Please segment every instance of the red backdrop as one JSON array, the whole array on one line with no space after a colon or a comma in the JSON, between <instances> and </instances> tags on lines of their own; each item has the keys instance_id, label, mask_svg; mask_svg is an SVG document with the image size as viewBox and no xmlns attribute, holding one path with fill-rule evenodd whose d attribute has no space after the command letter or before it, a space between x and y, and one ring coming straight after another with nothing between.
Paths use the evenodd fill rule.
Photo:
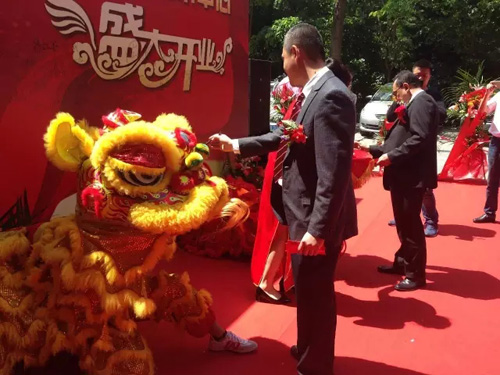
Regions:
<instances>
[{"instance_id":1,"label":"red backdrop","mask_svg":"<svg viewBox=\"0 0 500 375\"><path fill-rule=\"evenodd\" d=\"M100 117L119 107L141 113L146 120L152 120L162 112L173 112L187 116L201 141L218 130L233 136L247 135L248 129L248 0L131 0L106 2L94 0L19 0L3 4L0 16L0 75L0 163L1 167L0 226L10 219L38 221L47 220L58 201L74 191L74 175L60 173L46 161L42 138L47 125L57 112L66 111L78 119L85 118L93 125L100 125Z\"/></svg>"}]
</instances>

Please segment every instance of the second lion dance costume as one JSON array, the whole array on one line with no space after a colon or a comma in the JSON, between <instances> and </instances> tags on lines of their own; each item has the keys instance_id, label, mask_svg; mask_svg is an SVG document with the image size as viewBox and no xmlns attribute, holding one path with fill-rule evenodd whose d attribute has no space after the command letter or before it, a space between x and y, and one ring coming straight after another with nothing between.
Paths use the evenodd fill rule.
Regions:
<instances>
[{"instance_id":1,"label":"second lion dance costume","mask_svg":"<svg viewBox=\"0 0 500 375\"><path fill-rule=\"evenodd\" d=\"M152 273L160 259L172 259L176 248L176 237L213 220L219 220L228 228L237 224L248 215L247 207L237 200L229 200L226 182L218 177L211 177L203 162L204 155L208 154L208 146L198 143L186 119L172 114L159 116L154 122L139 121L140 114L118 110L103 119L105 126L101 129L90 127L84 122L77 123L69 114L61 113L52 121L44 138L48 159L62 170L78 172L78 199L75 217L57 218L40 226L32 236L24 229L0 233L0 374L9 374L16 363L23 360L25 366L43 366L51 356L65 350L78 356L81 368L92 374L119 374L150 375L154 373L153 359L147 344L138 331L136 321L145 319L166 320L178 324L196 337L205 336L215 320L211 307L212 299L207 291L193 289L186 274Z\"/></svg>"}]
</instances>

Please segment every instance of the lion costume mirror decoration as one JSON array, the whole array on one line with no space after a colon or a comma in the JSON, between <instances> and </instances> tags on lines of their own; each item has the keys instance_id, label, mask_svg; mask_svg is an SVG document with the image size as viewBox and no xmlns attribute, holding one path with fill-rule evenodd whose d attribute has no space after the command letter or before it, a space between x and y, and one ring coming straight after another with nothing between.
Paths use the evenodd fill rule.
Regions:
<instances>
[{"instance_id":1,"label":"lion costume mirror decoration","mask_svg":"<svg viewBox=\"0 0 500 375\"><path fill-rule=\"evenodd\" d=\"M215 318L210 308L211 298L207 291L194 289L190 284L188 273L179 275L153 271L159 260L172 258L176 248L176 237L213 220L221 220L226 230L243 221L249 211L241 201L229 199L227 185L223 179L211 176L203 160L210 150L206 145L198 143L186 119L173 114L159 116L153 123L141 121L138 114L119 109L103 118L104 128L89 127L85 121L76 122L70 114L60 113L50 124L44 138L47 155L50 161L62 170L79 172L76 216L54 219L41 225L30 239L25 228L0 234L0 375L9 374L16 363L23 361L25 366L43 366L51 356L66 351L78 356L80 367L91 374L122 374L147 375L155 373L152 354L137 329L136 321L150 319L171 321L183 327L192 335L201 336L207 333Z\"/></svg>"}]
</instances>

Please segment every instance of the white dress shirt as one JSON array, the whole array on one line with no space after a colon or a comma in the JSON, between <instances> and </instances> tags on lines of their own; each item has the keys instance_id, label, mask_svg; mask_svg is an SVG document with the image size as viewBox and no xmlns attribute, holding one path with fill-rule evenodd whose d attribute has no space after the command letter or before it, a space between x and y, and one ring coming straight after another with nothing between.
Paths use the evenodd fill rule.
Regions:
<instances>
[{"instance_id":1,"label":"white dress shirt","mask_svg":"<svg viewBox=\"0 0 500 375\"><path fill-rule=\"evenodd\" d=\"M309 80L303 88L302 92L304 96L306 100L307 98L316 84L329 70L330 69L326 66L316 72L314 76Z\"/></svg>"},{"instance_id":2,"label":"white dress shirt","mask_svg":"<svg viewBox=\"0 0 500 375\"><path fill-rule=\"evenodd\" d=\"M420 89L420 90L414 93L410 99L409 103L408 104L412 102L412 100L416 99L414 98L416 97L420 94L426 91L422 90L424 89Z\"/></svg>"}]
</instances>

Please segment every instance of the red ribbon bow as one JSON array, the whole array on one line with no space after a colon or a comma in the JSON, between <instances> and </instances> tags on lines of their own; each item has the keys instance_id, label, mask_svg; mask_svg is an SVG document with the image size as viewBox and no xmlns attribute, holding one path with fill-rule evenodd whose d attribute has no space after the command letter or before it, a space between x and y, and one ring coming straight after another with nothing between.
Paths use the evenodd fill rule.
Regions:
<instances>
[{"instance_id":1,"label":"red ribbon bow","mask_svg":"<svg viewBox=\"0 0 500 375\"><path fill-rule=\"evenodd\" d=\"M406 118L405 120L406 111L406 107L403 105L402 105L397 108L394 111L397 116L399 120L402 124L406 124Z\"/></svg>"}]
</instances>

